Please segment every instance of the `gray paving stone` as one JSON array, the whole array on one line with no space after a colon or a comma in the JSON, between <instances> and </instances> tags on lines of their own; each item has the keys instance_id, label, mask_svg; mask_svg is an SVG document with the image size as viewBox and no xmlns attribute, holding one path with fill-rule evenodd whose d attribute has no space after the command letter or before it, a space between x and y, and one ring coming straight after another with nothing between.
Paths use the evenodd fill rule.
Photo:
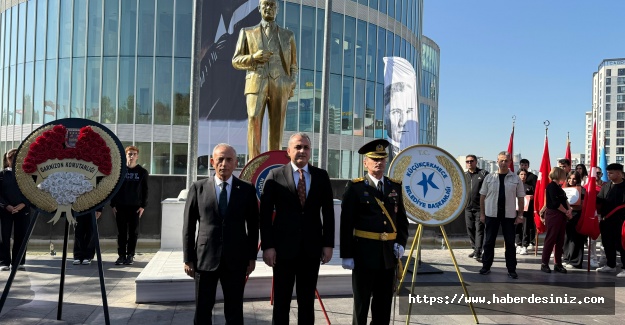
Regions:
<instances>
[{"instance_id":1,"label":"gray paving stone","mask_svg":"<svg viewBox=\"0 0 625 325\"><path fill-rule=\"evenodd\" d=\"M18 272L0 317L0 324L104 324L104 320L98 270L95 263L88 266L74 266L68 261L64 295L63 320L56 321L56 313L60 276L60 259L35 251L29 252L26 272ZM103 255L106 292L112 324L192 324L195 308L194 302L135 304L135 279L154 254L148 253L138 255L134 266L114 266L113 261L117 258L113 249ZM562 324L566 323L587 324L619 324L625 317L625 279L616 278L614 274L587 273L583 270L572 270L567 274L545 274L539 271L539 257L525 256L518 259L519 281L536 282L593 281L614 281L617 285L615 298L616 302L615 315L484 315L477 313L481 324L511 323L518 324ZM416 282L441 282L458 283L458 277L448 251L437 249L423 249L422 261L443 270L444 274L432 275L418 275ZM324 297L323 302L332 324L351 324L352 297ZM266 299L244 301L245 324L271 324L272 307ZM412 315L410 324L473 324L473 316L468 315ZM482 264L466 257L469 249L456 249L455 254L465 281L484 281L486 277L476 274ZM502 248L497 248L492 272L486 279L497 282L515 282L507 278ZM222 302L217 302L214 312L214 324L225 324ZM315 303L316 324L326 324L325 318L318 303ZM291 305L291 324L297 324L297 303L294 298ZM0 271L0 286L4 286L9 273ZM395 315L395 324L405 324L406 316ZM458 284L458 293L463 291Z\"/></svg>"}]
</instances>

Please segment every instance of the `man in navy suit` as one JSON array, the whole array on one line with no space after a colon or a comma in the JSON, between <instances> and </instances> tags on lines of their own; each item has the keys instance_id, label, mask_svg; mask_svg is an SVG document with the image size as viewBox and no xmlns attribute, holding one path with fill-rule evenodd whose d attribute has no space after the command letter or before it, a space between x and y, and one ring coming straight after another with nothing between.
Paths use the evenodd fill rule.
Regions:
<instances>
[{"instance_id":1,"label":"man in navy suit","mask_svg":"<svg viewBox=\"0 0 625 325\"><path fill-rule=\"evenodd\" d=\"M334 244L334 226L333 193L328 174L325 170L317 168L309 164L311 150L310 139L305 133L295 133L289 139L287 152L292 162L281 167L272 169L266 179L262 194L260 207L261 241L264 263L273 268L274 286L273 324L289 324L290 306L294 283L296 287L298 309L298 324L314 324L314 305L315 291L320 263L327 263L331 260ZM275 218L272 217L275 209Z\"/></svg>"},{"instance_id":2,"label":"man in navy suit","mask_svg":"<svg viewBox=\"0 0 625 325\"><path fill-rule=\"evenodd\" d=\"M237 164L236 152L229 144L218 144L214 149L210 161L215 170L214 176L193 183L189 190L184 213L183 239L184 269L187 274L196 280L196 301L195 324L212 324L212 311L215 301L217 281L221 282L224 299L224 313L227 324L243 324L243 296L246 276L254 271L257 252L259 222L258 215L258 205L255 188L249 183L231 175ZM197 222L199 225L197 240L195 236Z\"/></svg>"}]
</instances>

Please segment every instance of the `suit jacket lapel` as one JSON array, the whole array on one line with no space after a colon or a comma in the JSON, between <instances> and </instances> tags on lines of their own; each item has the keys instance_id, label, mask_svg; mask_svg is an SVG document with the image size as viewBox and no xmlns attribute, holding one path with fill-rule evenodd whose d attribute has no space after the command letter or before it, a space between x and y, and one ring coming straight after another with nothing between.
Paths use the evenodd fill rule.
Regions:
<instances>
[{"instance_id":1,"label":"suit jacket lapel","mask_svg":"<svg viewBox=\"0 0 625 325\"><path fill-rule=\"evenodd\" d=\"M390 193L392 189L392 187L390 181L387 177L384 177L384 181L383 192L384 192L383 194L384 198L387 198Z\"/></svg>"},{"instance_id":2,"label":"suit jacket lapel","mask_svg":"<svg viewBox=\"0 0 625 325\"><path fill-rule=\"evenodd\" d=\"M319 181L319 177L314 177L317 176L317 169L309 164L308 167L309 172L310 176L310 187L308 190L307 199L305 205L309 202L309 198L313 195L314 191L316 191L316 187L318 186L317 181Z\"/></svg>"},{"instance_id":3,"label":"suit jacket lapel","mask_svg":"<svg viewBox=\"0 0 625 325\"><path fill-rule=\"evenodd\" d=\"M231 215L232 210L235 206L232 202L236 200L236 198L239 194L240 190L239 183L239 179L233 176L232 184L230 190L230 200L228 201L227 212L228 215Z\"/></svg>"},{"instance_id":4,"label":"suit jacket lapel","mask_svg":"<svg viewBox=\"0 0 625 325\"><path fill-rule=\"evenodd\" d=\"M254 49L257 49L263 50L265 49L263 40L262 39L262 28L261 24L258 24L250 31L253 37L249 37L248 41L252 41L256 43L255 46L250 46L250 55L255 54L253 53Z\"/></svg>"},{"instance_id":5,"label":"suit jacket lapel","mask_svg":"<svg viewBox=\"0 0 625 325\"><path fill-rule=\"evenodd\" d=\"M374 193L377 193L379 199L381 195L383 202L384 200L384 193L379 193L375 184L375 183L368 173L367 173L366 177L368 181L370 187L372 187L376 192ZM383 184L383 190L385 193L386 189L386 184Z\"/></svg>"},{"instance_id":6,"label":"suit jacket lapel","mask_svg":"<svg viewBox=\"0 0 625 325\"><path fill-rule=\"evenodd\" d=\"M279 52L282 64L287 74L290 75L290 69L287 65L285 61L285 59L283 49L282 39L281 35L282 31L280 27L279 26L275 26L277 27L277 31L279 48Z\"/></svg>"},{"instance_id":7,"label":"suit jacket lapel","mask_svg":"<svg viewBox=\"0 0 625 325\"><path fill-rule=\"evenodd\" d=\"M208 196L209 203L210 202L212 202L213 208L213 215L219 215L218 206L217 196L215 187L214 176L208 178L208 180L206 184L207 188L205 189Z\"/></svg>"},{"instance_id":8,"label":"suit jacket lapel","mask_svg":"<svg viewBox=\"0 0 625 325\"><path fill-rule=\"evenodd\" d=\"M293 170L291 166L290 162L283 167L283 176L285 177L289 190L296 196L298 196L296 187L295 186L294 178L293 174Z\"/></svg>"}]
</instances>

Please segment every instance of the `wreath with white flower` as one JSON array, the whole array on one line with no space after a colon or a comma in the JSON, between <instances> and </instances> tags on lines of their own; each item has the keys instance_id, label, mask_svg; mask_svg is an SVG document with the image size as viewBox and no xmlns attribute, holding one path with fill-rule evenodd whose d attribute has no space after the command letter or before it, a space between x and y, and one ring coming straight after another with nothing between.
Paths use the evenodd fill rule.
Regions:
<instances>
[{"instance_id":1,"label":"wreath with white flower","mask_svg":"<svg viewBox=\"0 0 625 325\"><path fill-rule=\"evenodd\" d=\"M62 119L45 125L31 133L23 142L19 148L16 158L15 174L19 188L28 201L40 210L56 214L49 222L56 223L64 213L71 224L76 223L71 212L84 213L98 206L109 197L116 188L121 179L122 165L121 145L109 133L92 121L81 119ZM64 122L73 125L84 125L78 128L65 127Z\"/></svg>"}]
</instances>

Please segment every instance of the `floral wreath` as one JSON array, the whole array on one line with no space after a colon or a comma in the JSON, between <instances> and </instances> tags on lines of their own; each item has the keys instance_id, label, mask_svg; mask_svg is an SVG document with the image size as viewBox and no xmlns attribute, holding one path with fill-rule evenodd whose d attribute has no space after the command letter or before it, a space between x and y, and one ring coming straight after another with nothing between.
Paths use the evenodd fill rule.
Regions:
<instances>
[{"instance_id":1,"label":"floral wreath","mask_svg":"<svg viewBox=\"0 0 625 325\"><path fill-rule=\"evenodd\" d=\"M34 131L24 141L17 152L15 171L18 186L26 199L41 210L56 214L49 222L57 223L64 211L68 221L72 224L76 223L71 211L85 212L95 207L107 199L120 182L122 169L122 158L118 145L108 132L95 125L89 125L78 128L69 128L61 124L48 124ZM92 120L87 123L93 124Z\"/></svg>"}]
</instances>

